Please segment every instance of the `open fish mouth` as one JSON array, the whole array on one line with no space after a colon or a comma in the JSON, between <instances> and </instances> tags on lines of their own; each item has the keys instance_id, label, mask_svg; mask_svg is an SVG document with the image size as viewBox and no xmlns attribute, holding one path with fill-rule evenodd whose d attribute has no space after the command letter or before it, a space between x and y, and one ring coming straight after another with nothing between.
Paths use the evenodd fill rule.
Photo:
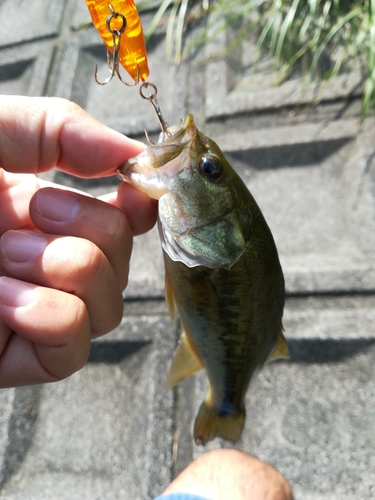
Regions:
<instances>
[{"instance_id":1,"label":"open fish mouth","mask_svg":"<svg viewBox=\"0 0 375 500\"><path fill-rule=\"evenodd\" d=\"M151 144L141 153L135 157L128 160L117 169L117 174L120 179L126 182L129 182L142 191L147 193L151 198L160 199L168 190L169 179L181 169L181 164L178 160L184 149L188 148L190 143L194 140L197 132L192 115L188 115L183 124L171 128L172 135L163 141L156 144Z\"/></svg>"}]
</instances>

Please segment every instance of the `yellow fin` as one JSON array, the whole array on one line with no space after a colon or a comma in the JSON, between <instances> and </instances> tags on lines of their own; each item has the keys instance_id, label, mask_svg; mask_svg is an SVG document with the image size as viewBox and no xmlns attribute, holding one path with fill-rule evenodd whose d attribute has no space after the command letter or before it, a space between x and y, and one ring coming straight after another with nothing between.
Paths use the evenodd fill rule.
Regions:
<instances>
[{"instance_id":1,"label":"yellow fin","mask_svg":"<svg viewBox=\"0 0 375 500\"><path fill-rule=\"evenodd\" d=\"M196 444L203 445L212 440L218 437L225 439L234 443L238 441L241 436L245 418L245 410L239 411L232 414L228 414L221 416L218 408L210 404L210 399L209 397L202 403L195 421L194 430L194 437Z\"/></svg>"},{"instance_id":2,"label":"yellow fin","mask_svg":"<svg viewBox=\"0 0 375 500\"><path fill-rule=\"evenodd\" d=\"M182 334L171 365L167 380L167 387L170 388L186 378L192 376L203 368L203 364L198 355L194 352L184 331Z\"/></svg>"},{"instance_id":3,"label":"yellow fin","mask_svg":"<svg viewBox=\"0 0 375 500\"><path fill-rule=\"evenodd\" d=\"M289 349L286 342L285 338L282 332L282 326L276 342L270 354L267 359L267 363L268 362L278 359L285 358L289 358Z\"/></svg>"},{"instance_id":4,"label":"yellow fin","mask_svg":"<svg viewBox=\"0 0 375 500\"><path fill-rule=\"evenodd\" d=\"M175 321L176 315L176 308L174 294L173 290L172 285L168 276L166 272L165 274L165 296L169 311L172 321Z\"/></svg>"}]
</instances>

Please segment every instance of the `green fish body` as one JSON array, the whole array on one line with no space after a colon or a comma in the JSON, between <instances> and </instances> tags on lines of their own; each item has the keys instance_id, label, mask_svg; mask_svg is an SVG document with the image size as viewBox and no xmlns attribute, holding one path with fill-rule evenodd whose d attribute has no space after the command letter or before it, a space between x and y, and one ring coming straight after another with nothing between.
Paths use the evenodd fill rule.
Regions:
<instances>
[{"instance_id":1,"label":"green fish body","mask_svg":"<svg viewBox=\"0 0 375 500\"><path fill-rule=\"evenodd\" d=\"M234 442L240 438L245 418L245 396L253 373L268 360L288 356L288 349L282 333L282 318L284 303L284 278L271 232L256 202L241 179L229 164L217 145L196 129L193 118L190 114L181 128L161 143L149 146L144 152L124 164L119 170L119 176L159 200L159 229L163 250L166 273L166 297L172 316L178 311L183 331L168 377L168 386L172 386L203 368L207 373L210 390L197 415L194 430L195 441L202 445L218 436Z\"/></svg>"}]
</instances>

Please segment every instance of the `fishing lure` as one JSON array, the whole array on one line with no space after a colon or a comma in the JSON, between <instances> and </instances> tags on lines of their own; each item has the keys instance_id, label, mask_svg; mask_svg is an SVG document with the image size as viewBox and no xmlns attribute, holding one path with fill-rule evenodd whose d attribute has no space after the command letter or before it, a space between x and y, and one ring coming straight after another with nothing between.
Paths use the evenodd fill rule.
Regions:
<instances>
[{"instance_id":1,"label":"fishing lure","mask_svg":"<svg viewBox=\"0 0 375 500\"><path fill-rule=\"evenodd\" d=\"M157 100L157 87L152 83L145 81L150 73L148 66L146 47L140 18L133 0L85 0L94 25L101 37L107 48L107 61L110 71L110 75L104 82L100 82L97 77L97 66L95 70L95 79L98 84L104 85L110 82L115 74L122 83L128 86L136 85L142 81L139 91L142 98L148 100L152 105L157 115L162 131L163 140L171 135ZM124 81L120 73L120 63L134 80L131 84ZM146 91L150 87L152 91ZM151 142L147 136L149 143Z\"/></svg>"},{"instance_id":2,"label":"fishing lure","mask_svg":"<svg viewBox=\"0 0 375 500\"><path fill-rule=\"evenodd\" d=\"M85 0L93 22L108 50L108 61L111 72L110 76L103 84L108 83L115 74L126 84L122 79L119 72L119 62L134 80L133 84L137 84L140 80L144 81L149 76L149 72L146 49L142 26L136 7L133 0ZM110 62L112 54L112 62Z\"/></svg>"}]
</instances>

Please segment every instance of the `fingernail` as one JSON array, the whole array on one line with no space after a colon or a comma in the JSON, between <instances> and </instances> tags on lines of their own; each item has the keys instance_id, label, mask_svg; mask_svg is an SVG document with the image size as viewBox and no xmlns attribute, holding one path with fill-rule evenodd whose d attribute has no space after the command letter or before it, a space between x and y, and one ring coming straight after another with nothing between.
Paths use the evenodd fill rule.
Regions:
<instances>
[{"instance_id":1,"label":"fingernail","mask_svg":"<svg viewBox=\"0 0 375 500\"><path fill-rule=\"evenodd\" d=\"M0 241L2 251L6 258L14 262L26 262L32 260L40 255L45 249L47 242L45 237L41 234L25 231L10 230L3 235Z\"/></svg>"},{"instance_id":2,"label":"fingernail","mask_svg":"<svg viewBox=\"0 0 375 500\"><path fill-rule=\"evenodd\" d=\"M27 283L10 278L6 277L0 277L0 305L2 302L3 305L13 307L23 307L28 305L35 299L36 295L36 291L35 286L31 285Z\"/></svg>"},{"instance_id":3,"label":"fingernail","mask_svg":"<svg viewBox=\"0 0 375 500\"><path fill-rule=\"evenodd\" d=\"M61 222L67 221L73 218L76 214L79 208L79 203L76 197L71 193L62 190L51 188L47 188L39 190L37 197L37 206L42 216L52 221Z\"/></svg>"}]
</instances>

